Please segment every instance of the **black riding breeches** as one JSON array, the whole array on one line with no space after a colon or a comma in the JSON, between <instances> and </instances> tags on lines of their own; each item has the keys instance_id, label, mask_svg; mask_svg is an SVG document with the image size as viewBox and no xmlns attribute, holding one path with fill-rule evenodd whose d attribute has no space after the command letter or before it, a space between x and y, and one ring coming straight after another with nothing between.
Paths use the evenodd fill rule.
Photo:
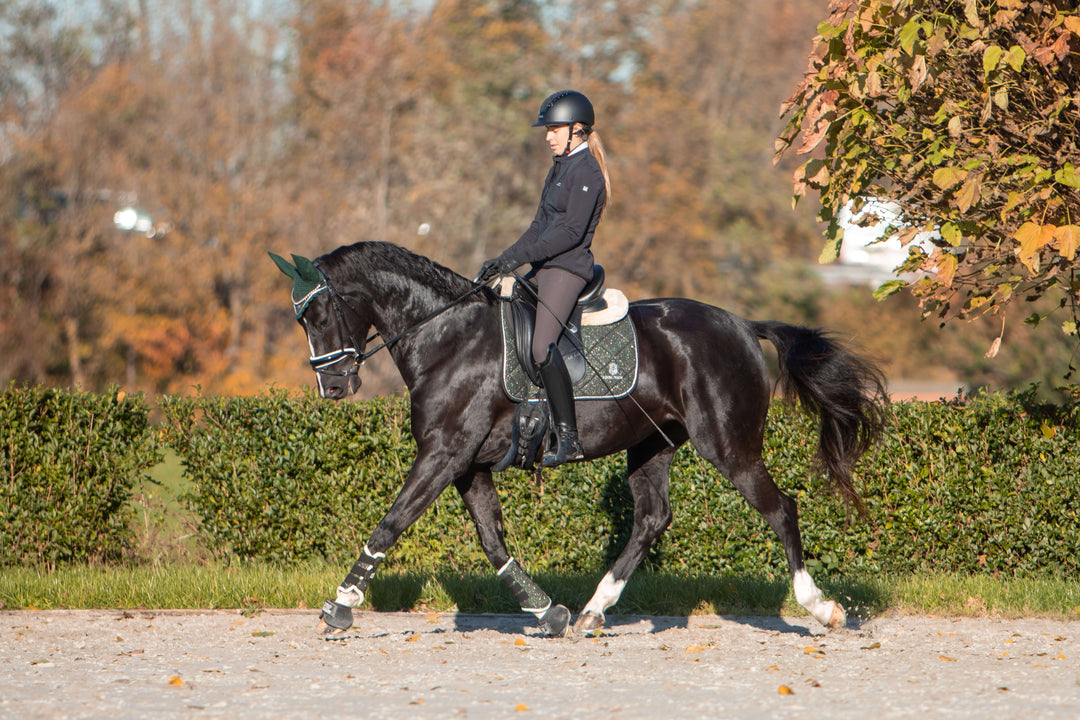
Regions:
<instances>
[{"instance_id":1,"label":"black riding breeches","mask_svg":"<svg viewBox=\"0 0 1080 720\"><path fill-rule=\"evenodd\" d=\"M538 287L538 298L535 326L532 341L532 355L534 362L539 363L546 359L549 345L557 342L563 327L571 315L580 294L586 284L586 280L561 268L543 268L535 272L535 277Z\"/></svg>"}]
</instances>

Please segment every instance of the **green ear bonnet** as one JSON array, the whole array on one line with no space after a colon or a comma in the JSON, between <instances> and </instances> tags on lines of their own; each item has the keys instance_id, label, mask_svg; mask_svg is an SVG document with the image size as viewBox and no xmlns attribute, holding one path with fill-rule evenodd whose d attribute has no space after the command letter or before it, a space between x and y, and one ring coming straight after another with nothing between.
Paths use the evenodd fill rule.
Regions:
<instances>
[{"instance_id":1,"label":"green ear bonnet","mask_svg":"<svg viewBox=\"0 0 1080 720\"><path fill-rule=\"evenodd\" d=\"M292 292L292 299L296 319L299 320L312 300L318 295L328 289L326 282L322 275L311 260L294 254L292 256L295 266L276 254L269 253L271 258L282 272L293 279L294 285Z\"/></svg>"}]
</instances>

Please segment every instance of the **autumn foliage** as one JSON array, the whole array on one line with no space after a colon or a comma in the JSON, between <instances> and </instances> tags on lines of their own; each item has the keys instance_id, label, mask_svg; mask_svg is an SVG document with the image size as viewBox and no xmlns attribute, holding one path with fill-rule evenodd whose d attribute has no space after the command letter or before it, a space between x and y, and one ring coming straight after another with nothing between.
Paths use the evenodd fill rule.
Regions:
<instances>
[{"instance_id":1,"label":"autumn foliage","mask_svg":"<svg viewBox=\"0 0 1080 720\"><path fill-rule=\"evenodd\" d=\"M748 13L743 2L666 3L662 14L645 0L627 0L613 5L445 0L426 4L322 0L264 5L245 0L102 2L73 15L57 0L15 0L0 7L0 373L0 379L101 388L113 382L155 392L253 393L273 382L290 387L311 383L306 344L288 311L287 287L267 258L267 250L316 256L343 244L372 239L396 242L471 277L483 261L515 240L531 220L549 159L541 133L530 127L539 102L554 89L576 87L592 97L611 162L615 198L595 243L610 280L634 296L691 295L746 312L767 302L768 273L800 259L816 232L812 216L788 213L785 174L770 167L771 141L781 126L775 110L796 79L825 0L761 0ZM393 388L397 372L380 356L366 366L365 392ZM117 210L130 207L150 224L121 230L112 221Z\"/></svg>"},{"instance_id":2,"label":"autumn foliage","mask_svg":"<svg viewBox=\"0 0 1080 720\"><path fill-rule=\"evenodd\" d=\"M785 126L776 109L799 83L817 23L828 16L828 0L622 0L616 3L448 0L434 2L191 0L79 3L54 0L0 2L0 380L101 390L117 382L129 391L252 394L274 384L292 388L312 384L304 338L288 310L288 289L266 251L315 256L359 239L393 241L468 276L519 236L532 217L550 155L532 123L539 102L554 89L576 87L593 99L610 164L614 197L593 244L609 280L633 298L686 295L755 318L837 329L886 364L890 377L963 376L965 381L1016 385L1041 376L1058 383L1072 346L1012 340L992 367L976 364L999 329L976 324L959 333L919 323L916 303L905 294L875 305L864 287L829 288L815 267L821 243L816 200L790 210L790 175L801 160L792 156L773 166L773 142ZM949 241L910 262L942 271L915 286L921 297L958 311L1067 288L1073 185L1070 127L1077 107L1045 103L1057 84L1072 83L1073 15L1044 4L999 8L1009 25L978 3L972 25L963 6L877 2L835 5L815 55L815 68L790 105L789 142L800 128L817 146L801 182L822 189L828 221L846 194L892 192L909 176L920 183L905 205L909 219L940 225ZM400 377L384 355L365 365L364 396L400 389ZM950 105L934 98L953 87L992 94ZM966 52L972 63L966 77L949 73ZM934 198L955 209L953 217L932 215ZM131 227L114 222L120 210L138 215Z\"/></svg>"},{"instance_id":3,"label":"autumn foliage","mask_svg":"<svg viewBox=\"0 0 1080 720\"><path fill-rule=\"evenodd\" d=\"M817 190L822 202L821 218L829 223L825 257L836 257L844 234L837 216L849 202L858 208L870 198L888 198L901 208L903 220L895 229L910 251L902 269L921 273L910 285L926 310L944 318L1002 311L1016 303L1045 295L1068 311L1062 329L1075 336L1080 282L1076 272L1080 230L1080 156L1077 143L1080 35L1080 19L1074 2L1001 0L831 0L829 20L821 23L808 73L784 107L790 119L776 146L780 155L793 145L798 153L812 155L794 174L795 196ZM879 291L888 295L907 283L894 280ZM932 232L932 244L914 241Z\"/></svg>"}]
</instances>

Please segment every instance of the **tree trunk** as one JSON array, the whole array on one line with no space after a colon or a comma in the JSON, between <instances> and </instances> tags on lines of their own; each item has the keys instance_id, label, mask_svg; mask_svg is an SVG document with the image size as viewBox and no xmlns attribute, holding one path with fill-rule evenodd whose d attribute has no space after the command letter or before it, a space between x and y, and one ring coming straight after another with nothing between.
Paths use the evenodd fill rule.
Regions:
<instances>
[{"instance_id":1,"label":"tree trunk","mask_svg":"<svg viewBox=\"0 0 1080 720\"><path fill-rule=\"evenodd\" d=\"M67 346L69 367L72 385L77 388L85 387L85 378L79 348L78 320L74 317L66 316L63 321L65 340Z\"/></svg>"}]
</instances>

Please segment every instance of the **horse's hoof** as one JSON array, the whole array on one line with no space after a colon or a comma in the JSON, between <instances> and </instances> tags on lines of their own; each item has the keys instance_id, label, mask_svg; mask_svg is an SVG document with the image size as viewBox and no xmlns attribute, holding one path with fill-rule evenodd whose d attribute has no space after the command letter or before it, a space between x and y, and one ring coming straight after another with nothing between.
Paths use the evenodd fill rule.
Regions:
<instances>
[{"instance_id":1,"label":"horse's hoof","mask_svg":"<svg viewBox=\"0 0 1080 720\"><path fill-rule=\"evenodd\" d=\"M599 615L591 612L584 612L579 617L574 626L574 630L575 634L586 634L593 631L601 629L604 625L605 619L603 615Z\"/></svg>"},{"instance_id":2,"label":"horse's hoof","mask_svg":"<svg viewBox=\"0 0 1080 720\"><path fill-rule=\"evenodd\" d=\"M846 613L844 609L840 604L833 602L833 608L827 626L830 629L838 629L846 626Z\"/></svg>"},{"instance_id":3,"label":"horse's hoof","mask_svg":"<svg viewBox=\"0 0 1080 720\"><path fill-rule=\"evenodd\" d=\"M353 618L352 609L331 599L327 599L322 606L320 614L320 622L326 625L330 630L326 632L338 631L343 632L352 627L353 623Z\"/></svg>"},{"instance_id":4,"label":"horse's hoof","mask_svg":"<svg viewBox=\"0 0 1080 720\"><path fill-rule=\"evenodd\" d=\"M551 637L564 637L568 632L571 615L568 609L562 605L553 605L542 615L538 619L541 630Z\"/></svg>"},{"instance_id":5,"label":"horse's hoof","mask_svg":"<svg viewBox=\"0 0 1080 720\"><path fill-rule=\"evenodd\" d=\"M321 616L317 622L316 633L319 637L329 640L345 634L345 630L332 627L326 623L324 619Z\"/></svg>"}]
</instances>

